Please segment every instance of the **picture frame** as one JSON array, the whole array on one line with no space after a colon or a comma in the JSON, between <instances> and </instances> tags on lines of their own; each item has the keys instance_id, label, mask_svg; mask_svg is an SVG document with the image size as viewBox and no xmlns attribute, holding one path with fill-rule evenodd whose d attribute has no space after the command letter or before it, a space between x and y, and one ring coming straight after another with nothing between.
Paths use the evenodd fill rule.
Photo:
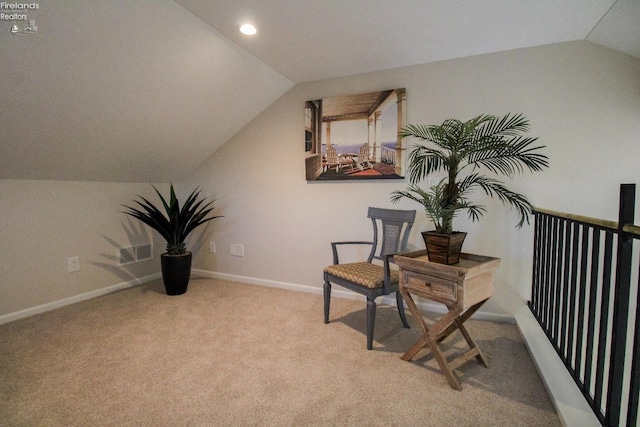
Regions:
<instances>
[{"instance_id":1,"label":"picture frame","mask_svg":"<svg viewBox=\"0 0 640 427\"><path fill-rule=\"evenodd\" d=\"M403 138L398 137L399 131L406 126L406 90L402 88L305 101L305 168L307 181L345 181L403 179L405 174L405 148Z\"/></svg>"}]
</instances>

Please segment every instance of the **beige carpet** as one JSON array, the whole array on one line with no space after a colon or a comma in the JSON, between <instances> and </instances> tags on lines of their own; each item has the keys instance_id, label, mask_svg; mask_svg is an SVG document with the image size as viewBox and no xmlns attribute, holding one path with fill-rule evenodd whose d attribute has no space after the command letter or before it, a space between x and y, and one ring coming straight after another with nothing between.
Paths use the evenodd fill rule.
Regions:
<instances>
[{"instance_id":1,"label":"beige carpet","mask_svg":"<svg viewBox=\"0 0 640 427\"><path fill-rule=\"evenodd\" d=\"M330 325L323 324L322 296L210 279L194 279L184 296L168 297L158 281L0 326L0 426L209 426L297 426L308 425L389 426L556 426L560 424L515 325L470 320L467 327L491 362L488 370L474 360L458 369L464 389L460 393L450 388L429 351L423 349L412 363L399 358L420 336L418 328L407 312L412 329L403 329L395 308L379 304L373 351L366 350L364 301L333 299ZM444 342L453 351L462 349L463 340L458 331Z\"/></svg>"}]
</instances>

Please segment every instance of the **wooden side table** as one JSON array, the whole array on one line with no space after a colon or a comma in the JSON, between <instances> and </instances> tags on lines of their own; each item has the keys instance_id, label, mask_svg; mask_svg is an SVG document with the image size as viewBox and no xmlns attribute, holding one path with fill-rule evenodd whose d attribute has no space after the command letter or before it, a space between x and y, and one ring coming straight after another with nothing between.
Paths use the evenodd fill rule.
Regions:
<instances>
[{"instance_id":1,"label":"wooden side table","mask_svg":"<svg viewBox=\"0 0 640 427\"><path fill-rule=\"evenodd\" d=\"M400 291L424 335L400 358L409 362L422 348L428 345L450 386L458 391L463 389L453 371L474 357L487 368L489 367L487 360L464 326L464 322L493 295L494 289L493 284L496 270L500 263L500 259L470 254L461 254L460 263L453 265L446 265L429 262L426 250L397 255L393 257L400 268ZM446 305L448 312L429 328L414 302L413 295ZM437 345L456 330L460 330L470 349L449 362L445 357Z\"/></svg>"}]
</instances>

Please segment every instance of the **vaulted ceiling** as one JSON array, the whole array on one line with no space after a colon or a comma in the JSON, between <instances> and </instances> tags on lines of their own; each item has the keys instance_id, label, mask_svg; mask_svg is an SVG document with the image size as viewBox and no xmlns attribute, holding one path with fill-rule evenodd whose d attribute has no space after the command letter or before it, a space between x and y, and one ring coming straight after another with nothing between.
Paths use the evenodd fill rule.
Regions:
<instances>
[{"instance_id":1,"label":"vaulted ceiling","mask_svg":"<svg viewBox=\"0 0 640 427\"><path fill-rule=\"evenodd\" d=\"M0 21L0 129L0 178L137 182L164 182L184 177L292 86L299 83L435 61L560 42L585 39L640 58L640 2L636 0L466 0L452 1L430 0L175 0L156 0L129 2L110 0L39 1L39 9L28 13L38 26L36 34L9 34L10 22ZM258 27L258 34L250 38L238 33L238 25L248 20Z\"/></svg>"},{"instance_id":2,"label":"vaulted ceiling","mask_svg":"<svg viewBox=\"0 0 640 427\"><path fill-rule=\"evenodd\" d=\"M294 82L298 83L500 51L584 39L640 57L640 2L636 0L460 0L454 1L432 0L268 0L175 0L214 28ZM251 21L260 31L256 37L249 38L238 32L238 26L245 21Z\"/></svg>"}]
</instances>

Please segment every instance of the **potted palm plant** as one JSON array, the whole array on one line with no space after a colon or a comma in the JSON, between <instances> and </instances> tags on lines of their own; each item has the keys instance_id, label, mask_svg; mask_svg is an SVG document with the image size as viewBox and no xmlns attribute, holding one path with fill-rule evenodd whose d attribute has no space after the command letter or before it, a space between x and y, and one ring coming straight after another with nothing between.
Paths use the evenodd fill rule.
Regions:
<instances>
[{"instance_id":1,"label":"potted palm plant","mask_svg":"<svg viewBox=\"0 0 640 427\"><path fill-rule=\"evenodd\" d=\"M208 216L213 209L213 201L206 203L204 199L199 198L200 191L196 188L187 198L181 208L175 193L173 184L171 184L169 199L165 199L155 186L152 186L162 202L162 206L158 207L142 196L138 196L142 201L134 200L139 208L123 205L127 209L124 213L141 221L157 231L167 242L166 252L161 255L161 264L163 281L167 295L180 295L186 292L190 278L192 253L186 250L185 240L194 229L220 216Z\"/></svg>"},{"instance_id":2,"label":"potted palm plant","mask_svg":"<svg viewBox=\"0 0 640 427\"><path fill-rule=\"evenodd\" d=\"M524 195L509 190L502 181L481 173L483 169L495 175L502 175L510 178L526 169L532 172L540 171L548 165L548 157L539 151L545 146L532 146L537 139L523 136L529 129L529 122L522 114L509 114L502 117L490 115L480 115L465 122L455 119L447 119L440 125L409 125L402 129L399 136L417 138L421 143L415 145L409 155L408 168L410 183L406 190L397 190L392 193L391 201L395 203L404 197L417 202L425 208L426 216L435 224L435 231L422 232L427 248L429 259L434 262L453 264L459 262L460 253L466 233L453 230L453 220L460 211L466 210L472 222L478 220L487 209L470 200L470 195L480 188L489 197L497 196L500 201L515 208L519 216L518 228L529 222L532 206ZM429 175L441 171L446 171L448 176L428 190L423 189L417 184Z\"/></svg>"}]
</instances>

